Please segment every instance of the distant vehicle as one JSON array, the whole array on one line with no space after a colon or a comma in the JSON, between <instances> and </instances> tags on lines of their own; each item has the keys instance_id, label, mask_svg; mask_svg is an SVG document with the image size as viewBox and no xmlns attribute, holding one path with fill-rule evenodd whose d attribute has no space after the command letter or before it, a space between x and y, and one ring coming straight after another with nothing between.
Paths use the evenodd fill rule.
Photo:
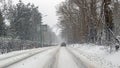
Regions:
<instances>
[{"instance_id":1,"label":"distant vehicle","mask_svg":"<svg viewBox=\"0 0 120 68\"><path fill-rule=\"evenodd\" d=\"M62 44L61 42L61 46L64 46L65 48L66 44L64 41Z\"/></svg>"}]
</instances>

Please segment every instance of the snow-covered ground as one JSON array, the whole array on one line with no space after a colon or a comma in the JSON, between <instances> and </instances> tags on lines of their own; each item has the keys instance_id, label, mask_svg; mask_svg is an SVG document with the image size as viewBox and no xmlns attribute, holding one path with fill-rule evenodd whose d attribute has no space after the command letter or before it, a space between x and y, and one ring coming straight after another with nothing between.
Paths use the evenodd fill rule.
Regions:
<instances>
[{"instance_id":1,"label":"snow-covered ground","mask_svg":"<svg viewBox=\"0 0 120 68\"><path fill-rule=\"evenodd\" d=\"M16 55L22 54L26 52L28 52L36 49L29 49L27 50L15 51L8 53L6 53L2 55L0 55L0 60L2 60ZM40 48L39 47L39 49L40 49Z\"/></svg>"},{"instance_id":2,"label":"snow-covered ground","mask_svg":"<svg viewBox=\"0 0 120 68\"><path fill-rule=\"evenodd\" d=\"M78 68L76 64L75 64L73 59L72 59L70 54L67 52L65 48L61 48L59 53L59 57L58 60L59 58L58 63L58 67L56 68Z\"/></svg>"},{"instance_id":3,"label":"snow-covered ground","mask_svg":"<svg viewBox=\"0 0 120 68\"><path fill-rule=\"evenodd\" d=\"M31 49L29 50L17 51L11 52L7 54L0 55L0 68L4 68L2 67L9 68L120 68L119 65L120 67L120 58L119 60L120 55L120 51L116 52L109 53L108 48L109 47L100 46L92 44L76 44L66 47L62 47L58 46L52 47Z\"/></svg>"},{"instance_id":4,"label":"snow-covered ground","mask_svg":"<svg viewBox=\"0 0 120 68\"><path fill-rule=\"evenodd\" d=\"M54 48L55 49L48 50L45 52L40 53L34 56L29 58L17 63L12 65L6 68L43 68L52 55L56 49Z\"/></svg>"},{"instance_id":5,"label":"snow-covered ground","mask_svg":"<svg viewBox=\"0 0 120 68\"><path fill-rule=\"evenodd\" d=\"M120 51L116 52L114 52L110 53L108 47L101 46L92 44L73 44L75 45L70 45L76 49L74 50L76 50L82 55L88 59L91 63L96 64L99 66L101 67L99 68L120 68Z\"/></svg>"}]
</instances>

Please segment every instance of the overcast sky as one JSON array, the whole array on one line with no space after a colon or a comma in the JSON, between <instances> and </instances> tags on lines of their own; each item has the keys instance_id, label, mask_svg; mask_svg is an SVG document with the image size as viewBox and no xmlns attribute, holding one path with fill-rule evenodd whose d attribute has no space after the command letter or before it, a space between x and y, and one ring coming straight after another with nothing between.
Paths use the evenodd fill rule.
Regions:
<instances>
[{"instance_id":1,"label":"overcast sky","mask_svg":"<svg viewBox=\"0 0 120 68\"><path fill-rule=\"evenodd\" d=\"M56 27L57 26L55 26L58 21L57 22L56 10L56 6L63 1L66 1L64 0L21 0L25 3L29 3L29 2L34 4L36 4L34 5L39 7L39 11L43 14L43 21L44 23L49 25L54 31L55 33L57 31ZM20 0L13 0L14 3L16 3ZM47 15L47 16L46 17L46 15ZM57 32L57 33L58 33L59 32Z\"/></svg>"}]
</instances>

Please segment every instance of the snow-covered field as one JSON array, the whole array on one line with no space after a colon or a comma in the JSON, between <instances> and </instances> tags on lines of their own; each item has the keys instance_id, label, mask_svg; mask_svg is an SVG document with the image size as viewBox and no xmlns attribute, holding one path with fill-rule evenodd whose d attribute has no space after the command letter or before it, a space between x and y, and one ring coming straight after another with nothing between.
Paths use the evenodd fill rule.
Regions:
<instances>
[{"instance_id":1,"label":"snow-covered field","mask_svg":"<svg viewBox=\"0 0 120 68\"><path fill-rule=\"evenodd\" d=\"M91 63L96 64L101 68L120 68L120 51L116 52L114 52L110 53L108 47L101 46L92 44L75 44L70 46L74 47L78 52L79 50L79 53L88 59Z\"/></svg>"}]
</instances>

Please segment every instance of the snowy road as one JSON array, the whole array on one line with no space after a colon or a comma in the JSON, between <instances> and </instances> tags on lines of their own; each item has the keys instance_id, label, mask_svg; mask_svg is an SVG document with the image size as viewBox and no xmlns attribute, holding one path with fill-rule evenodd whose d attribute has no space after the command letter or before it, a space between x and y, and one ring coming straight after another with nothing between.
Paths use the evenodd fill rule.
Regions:
<instances>
[{"instance_id":1,"label":"snowy road","mask_svg":"<svg viewBox=\"0 0 120 68\"><path fill-rule=\"evenodd\" d=\"M49 47L47 48L42 48L29 50L18 52L6 54L6 56L4 55L0 55L0 68L97 68L93 66L82 57L80 56L79 52L72 48L68 47Z\"/></svg>"}]
</instances>

